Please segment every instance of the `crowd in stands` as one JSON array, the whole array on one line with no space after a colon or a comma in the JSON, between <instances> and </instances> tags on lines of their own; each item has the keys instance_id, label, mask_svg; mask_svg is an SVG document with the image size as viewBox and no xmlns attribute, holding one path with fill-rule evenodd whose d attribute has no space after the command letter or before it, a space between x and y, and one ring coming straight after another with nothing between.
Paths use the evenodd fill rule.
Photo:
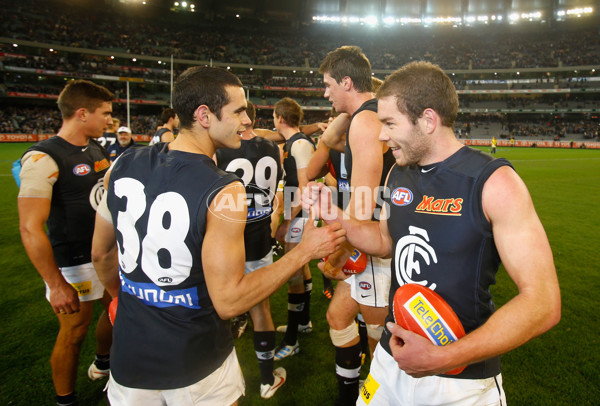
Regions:
<instances>
[{"instance_id":1,"label":"crowd in stands","mask_svg":"<svg viewBox=\"0 0 600 406\"><path fill-rule=\"evenodd\" d=\"M562 140L571 139L600 141L600 121L596 118L588 118L570 119L562 117L542 118L521 118L499 114L497 115L460 115L455 124L455 132L459 138L485 139L494 136L505 139L529 139L533 138L541 140Z\"/></svg>"},{"instance_id":2,"label":"crowd in stands","mask_svg":"<svg viewBox=\"0 0 600 406\"><path fill-rule=\"evenodd\" d=\"M46 134L56 133L60 127L62 121L58 109L42 108L23 108L9 107L0 109L0 133Z\"/></svg>"},{"instance_id":3,"label":"crowd in stands","mask_svg":"<svg viewBox=\"0 0 600 406\"><path fill-rule=\"evenodd\" d=\"M565 118L539 119L517 119L501 115L460 115L455 125L455 133L461 138L470 138L485 139L493 136L504 138L527 139L531 137L542 140L563 139L585 139L600 141L600 120L589 118L574 120ZM60 128L61 118L57 108L42 107L32 108L7 107L0 110L0 133L47 134L56 134ZM135 114L130 117L132 133L138 135L152 135L157 128L160 111L156 115L140 114ZM258 128L272 129L273 124L271 111L258 111L255 125ZM303 124L319 121L326 121L328 112L316 112L312 114L307 114ZM126 113L116 110L114 116L120 119L122 123L126 123Z\"/></svg>"},{"instance_id":4,"label":"crowd in stands","mask_svg":"<svg viewBox=\"0 0 600 406\"><path fill-rule=\"evenodd\" d=\"M467 30L441 36L419 30L405 30L381 35L365 35L361 30L332 30L327 37L308 27L301 32L287 32L264 34L256 29L252 32L234 32L230 30L217 30L197 24L173 23L166 19L159 24L150 24L146 21L133 19L107 12L85 13L77 7L59 10L46 3L25 0L0 8L0 28L7 37L86 48L153 56L171 56L184 59L265 65L318 67L328 51L344 44L350 43L361 46L369 58L374 69L394 69L412 60L428 60L448 69L519 68L591 65L597 64L600 51L600 34L597 29L570 31L541 30L527 33L526 38L519 32L489 30L486 35L477 35Z\"/></svg>"}]
</instances>

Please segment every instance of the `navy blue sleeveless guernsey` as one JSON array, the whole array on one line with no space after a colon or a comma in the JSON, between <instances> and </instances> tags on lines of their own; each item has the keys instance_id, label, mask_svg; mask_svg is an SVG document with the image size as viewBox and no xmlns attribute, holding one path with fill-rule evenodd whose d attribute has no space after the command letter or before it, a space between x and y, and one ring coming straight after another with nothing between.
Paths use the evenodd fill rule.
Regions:
<instances>
[{"instance_id":1,"label":"navy blue sleeveless guernsey","mask_svg":"<svg viewBox=\"0 0 600 406\"><path fill-rule=\"evenodd\" d=\"M393 241L390 296L390 311L386 321L393 321L392 308L393 297L397 288L407 283L417 283L432 289L445 299L457 314L467 334L483 324L495 312L489 286L495 283L495 277L500 261L494 242L491 226L485 217L482 206L482 191L484 183L495 170L511 164L504 159L497 159L468 147L463 147L444 161L424 167L413 166L407 167L394 166L387 183L391 196L386 200L389 210L388 228ZM451 376L455 378L481 379L497 375L501 371L499 356L470 365L461 374ZM390 332L386 328L380 341L384 349L391 354L389 346Z\"/></svg>"},{"instance_id":2,"label":"navy blue sleeveless guernsey","mask_svg":"<svg viewBox=\"0 0 600 406\"><path fill-rule=\"evenodd\" d=\"M57 163L59 170L58 180L53 187L50 213L47 222L48 234L52 247L55 259L59 267L73 266L91 262L91 247L95 221L95 213L104 191L102 180L110 164L108 152L97 142L91 138L87 146L75 146L57 135L31 146L26 152L37 150L47 154Z\"/></svg>"},{"instance_id":3,"label":"navy blue sleeveless guernsey","mask_svg":"<svg viewBox=\"0 0 600 406\"><path fill-rule=\"evenodd\" d=\"M244 183L246 190L248 205L247 221L244 234L246 261L255 261L263 258L271 251L271 217L277 186L283 175L281 165L279 147L273 142L261 137L255 137L248 140L241 140L241 147L237 149L219 149L216 154L218 167L228 172L236 174Z\"/></svg>"},{"instance_id":4,"label":"navy blue sleeveless guernsey","mask_svg":"<svg viewBox=\"0 0 600 406\"><path fill-rule=\"evenodd\" d=\"M207 210L214 196L226 185L239 179L217 168L212 159L204 155L168 150L168 144L161 143L151 147L133 148L124 152L113 167L108 188L108 206L115 224L119 253L120 276L122 285L119 294L119 306L114 326L111 354L111 373L117 382L128 387L146 389L171 389L185 387L206 377L221 365L234 348L228 320L222 320L216 312L207 290L202 263L202 248L206 225Z\"/></svg>"}]
</instances>

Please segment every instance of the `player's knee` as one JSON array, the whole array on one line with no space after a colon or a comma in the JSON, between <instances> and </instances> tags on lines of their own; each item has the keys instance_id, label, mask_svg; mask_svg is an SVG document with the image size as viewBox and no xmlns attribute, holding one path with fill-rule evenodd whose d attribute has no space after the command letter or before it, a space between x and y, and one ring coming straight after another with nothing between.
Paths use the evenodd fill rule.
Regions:
<instances>
[{"instance_id":1,"label":"player's knee","mask_svg":"<svg viewBox=\"0 0 600 406\"><path fill-rule=\"evenodd\" d=\"M383 327L382 325L374 324L366 324L366 328L368 337L378 341L380 340L383 332Z\"/></svg>"},{"instance_id":2,"label":"player's knee","mask_svg":"<svg viewBox=\"0 0 600 406\"><path fill-rule=\"evenodd\" d=\"M355 322L353 322L345 328L341 329L336 329L330 328L330 337L333 345L337 347L342 347L347 344L359 338L358 328Z\"/></svg>"},{"instance_id":3,"label":"player's knee","mask_svg":"<svg viewBox=\"0 0 600 406\"><path fill-rule=\"evenodd\" d=\"M83 324L81 325L72 326L68 328L61 328L58 341L64 345L70 345L79 346L84 340L87 334L89 324Z\"/></svg>"}]
</instances>

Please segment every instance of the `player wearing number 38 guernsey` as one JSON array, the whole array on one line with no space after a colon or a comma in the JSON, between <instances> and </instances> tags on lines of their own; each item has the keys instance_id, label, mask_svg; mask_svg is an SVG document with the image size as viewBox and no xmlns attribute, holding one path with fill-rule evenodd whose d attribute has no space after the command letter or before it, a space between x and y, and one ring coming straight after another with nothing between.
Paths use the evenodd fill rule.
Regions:
<instances>
[{"instance_id":1,"label":"player wearing number 38 guernsey","mask_svg":"<svg viewBox=\"0 0 600 406\"><path fill-rule=\"evenodd\" d=\"M212 158L218 148L240 148L240 134L250 123L244 91L238 78L224 69L200 67L186 70L174 85L173 104L180 121L180 134L174 141L126 151L116 161L105 179L107 190L96 219L92 257L102 281L113 297L118 295L118 307L115 318L108 397L112 405L162 404L173 405L233 405L244 392L244 383L233 345L229 319L250 309L282 286L301 263L333 251L344 239L345 233L339 225L326 229L314 227L298 249L273 264L246 275L244 271L245 258L244 231L247 217L246 192L238 178L217 168Z\"/></svg>"}]
</instances>

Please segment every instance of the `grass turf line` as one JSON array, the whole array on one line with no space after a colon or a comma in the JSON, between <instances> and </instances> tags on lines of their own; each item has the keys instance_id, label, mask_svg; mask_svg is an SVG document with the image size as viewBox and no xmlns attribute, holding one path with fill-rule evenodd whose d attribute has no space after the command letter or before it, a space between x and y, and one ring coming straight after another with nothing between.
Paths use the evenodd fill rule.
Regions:
<instances>
[{"instance_id":1,"label":"grass turf line","mask_svg":"<svg viewBox=\"0 0 600 406\"><path fill-rule=\"evenodd\" d=\"M600 226L597 214L600 197L600 151L586 150L558 150L537 148L499 148L496 156L509 158L528 187L551 244L561 287L563 305L561 322L553 330L502 356L504 385L509 405L594 405L600 397L600 353L598 349L600 330L596 311L600 309L599 288L600 282L597 250ZM44 296L43 282L27 258L19 236L16 202L17 187L10 173L12 162L19 158L29 144L2 144L0 151L0 217L2 226L0 230L0 277L2 281L0 298L3 320L0 329L0 405L53 404L54 394L50 373L49 356L59 326ZM322 278L312 263L313 291L311 309L314 332L300 336L301 353L275 364L287 368L288 381L269 402L270 405L330 405L335 398L334 353L329 338L325 314L329 302L322 294ZM241 406L265 404L258 394L260 376L254 352L250 323L247 331L235 343L246 382L246 396L238 401ZM103 389L105 382L89 382L86 371L94 356L94 321L82 348L78 374L77 391L82 405L108 405ZM498 284L491 289L498 308L516 293L516 288L502 267L497 276ZM285 286L270 299L275 325L286 324L287 290ZM96 319L100 311L99 305L94 313Z\"/></svg>"}]
</instances>

